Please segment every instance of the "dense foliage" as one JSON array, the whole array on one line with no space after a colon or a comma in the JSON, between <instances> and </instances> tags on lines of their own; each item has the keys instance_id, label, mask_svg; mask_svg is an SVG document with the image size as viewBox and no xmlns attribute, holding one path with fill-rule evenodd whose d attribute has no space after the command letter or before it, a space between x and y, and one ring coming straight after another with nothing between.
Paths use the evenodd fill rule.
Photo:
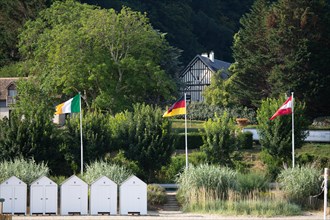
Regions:
<instances>
[{"instance_id":1,"label":"dense foliage","mask_svg":"<svg viewBox=\"0 0 330 220\"><path fill-rule=\"evenodd\" d=\"M172 45L183 50L182 61L186 64L197 54L204 52L213 50L217 58L231 62L232 58L230 46L232 45L232 36L238 30L239 24L239 19L249 8L254 0L245 0L244 2L237 0L228 1L218 0L206 0L202 1L198 0L168 1L150 1L136 0L138 1L122 0L107 1L97 0L80 0L85 3L99 5L106 8L114 8L119 11L123 4L141 12L146 12L153 26L163 32L167 33L166 37L170 43Z\"/></svg>"},{"instance_id":2,"label":"dense foliage","mask_svg":"<svg viewBox=\"0 0 330 220\"><path fill-rule=\"evenodd\" d=\"M59 151L61 145L63 141L62 137L62 133L53 122L52 119L54 113L51 99L46 99L47 94L38 89L35 85L29 81L22 80L18 84L18 88L22 91L21 96L11 114L10 118L5 118L0 121L0 160L13 159L17 157L29 158L33 157L37 163L44 161L47 161L49 168L53 174L60 173L66 174L67 166L62 154ZM27 94L33 94L33 96L25 95ZM30 103L37 103L33 105Z\"/></svg>"},{"instance_id":3,"label":"dense foliage","mask_svg":"<svg viewBox=\"0 0 330 220\"><path fill-rule=\"evenodd\" d=\"M43 10L35 20L26 22L23 30L19 37L19 51L29 65L30 75L36 76L35 80L40 84L42 89L53 95L58 94L69 95L78 91L82 92L85 106L89 110L98 108L109 111L116 112L132 107L132 103L143 102L156 104L171 98L176 90L176 85L171 76L176 69L172 66L176 63L175 56L167 56L169 52L176 53L175 48L171 47L165 39L163 34L153 29L146 15L124 7L121 11L117 12L112 9L106 10L83 4L70 0L65 1L57 1L49 8ZM170 63L171 65L162 65L162 63Z\"/></svg>"},{"instance_id":4,"label":"dense foliage","mask_svg":"<svg viewBox=\"0 0 330 220\"><path fill-rule=\"evenodd\" d=\"M207 159L210 163L215 163L220 164L224 166L233 166L232 157L232 153L237 150L237 146L238 142L235 136L235 131L236 129L233 120L225 112L221 117L216 116L215 120L210 119L204 124L205 136L203 136L203 140L204 144L201 148L202 151L206 153Z\"/></svg>"},{"instance_id":5,"label":"dense foliage","mask_svg":"<svg viewBox=\"0 0 330 220\"><path fill-rule=\"evenodd\" d=\"M127 126L124 132L125 142L122 147L125 151L125 156L129 159L137 162L143 172L143 176L148 180L148 182L152 181L155 176L155 171L160 169L163 165L168 163L172 154L174 151L174 139L171 133L171 123L166 119L162 118L163 112L160 108L146 105L144 104L136 104L132 113L127 112Z\"/></svg>"},{"instance_id":6,"label":"dense foliage","mask_svg":"<svg viewBox=\"0 0 330 220\"><path fill-rule=\"evenodd\" d=\"M312 1L306 0L296 1L280 0L270 4L264 0L256 0L250 12L244 16L241 20L242 27L234 37L233 54L235 62L231 68L233 73L228 86L226 87L231 99L248 106L259 107L262 98L269 97L276 97L290 90L295 92L296 96L306 103L307 111L310 116L321 115L328 115L329 103L323 100L329 100L330 89L329 85L330 81L330 75L328 74L327 63L330 57L330 44L328 40L330 36L328 28L330 22L329 15L329 2L322 0Z\"/></svg>"},{"instance_id":7,"label":"dense foliage","mask_svg":"<svg viewBox=\"0 0 330 220\"><path fill-rule=\"evenodd\" d=\"M270 167L272 162L275 169L278 169L281 164L285 164L289 165L292 160L292 120L291 114L287 115L279 116L272 120L269 119L285 101L284 96L279 99L273 99L269 98L262 101L261 107L257 111L258 129L260 140L259 140L262 147L271 158L266 157L265 161ZM294 123L294 139L296 149L301 148L303 142L306 137L307 133L304 131L307 129L308 121L304 117L305 105L297 100L294 100L294 116L295 114Z\"/></svg>"}]
</instances>

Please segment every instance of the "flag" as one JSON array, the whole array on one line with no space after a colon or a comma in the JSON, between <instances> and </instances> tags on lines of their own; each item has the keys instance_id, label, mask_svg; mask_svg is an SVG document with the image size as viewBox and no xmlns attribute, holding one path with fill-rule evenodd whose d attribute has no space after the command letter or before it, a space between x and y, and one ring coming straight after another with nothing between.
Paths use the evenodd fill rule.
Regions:
<instances>
[{"instance_id":1,"label":"flag","mask_svg":"<svg viewBox=\"0 0 330 220\"><path fill-rule=\"evenodd\" d=\"M185 97L181 97L178 101L173 104L164 114L163 117L170 117L172 116L186 114L186 102L184 98Z\"/></svg>"},{"instance_id":2,"label":"flag","mask_svg":"<svg viewBox=\"0 0 330 220\"><path fill-rule=\"evenodd\" d=\"M290 96L284 103L276 112L270 119L271 120L272 120L278 116L289 114L293 113L292 112L292 108L293 106L292 103L293 105L292 98L294 96Z\"/></svg>"},{"instance_id":3,"label":"flag","mask_svg":"<svg viewBox=\"0 0 330 220\"><path fill-rule=\"evenodd\" d=\"M81 112L80 111L80 94L77 95L67 101L56 106L56 110L55 114L73 113Z\"/></svg>"}]
</instances>

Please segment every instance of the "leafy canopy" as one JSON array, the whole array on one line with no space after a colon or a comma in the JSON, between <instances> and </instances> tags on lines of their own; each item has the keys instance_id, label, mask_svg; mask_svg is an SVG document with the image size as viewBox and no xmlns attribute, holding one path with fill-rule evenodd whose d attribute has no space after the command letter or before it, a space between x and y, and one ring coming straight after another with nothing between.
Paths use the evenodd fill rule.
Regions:
<instances>
[{"instance_id":1,"label":"leafy canopy","mask_svg":"<svg viewBox=\"0 0 330 220\"><path fill-rule=\"evenodd\" d=\"M27 22L19 38L19 49L24 58L31 61L30 71L32 75L36 75L43 89L54 94L63 94L70 95L81 90L87 109L99 108L116 112L131 107L132 103L138 102L157 103L169 98L175 92L175 84L161 65L165 51L173 51L166 41L163 34L153 29L146 15L125 7L118 13L112 9L107 10L84 4L71 0L61 2L57 1L49 8L42 11L36 20Z\"/></svg>"}]
</instances>

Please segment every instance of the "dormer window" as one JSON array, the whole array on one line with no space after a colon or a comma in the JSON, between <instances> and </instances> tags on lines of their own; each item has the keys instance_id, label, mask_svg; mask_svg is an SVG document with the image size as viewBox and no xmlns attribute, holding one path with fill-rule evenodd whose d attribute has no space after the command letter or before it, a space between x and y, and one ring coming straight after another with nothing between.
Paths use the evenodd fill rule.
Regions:
<instances>
[{"instance_id":1,"label":"dormer window","mask_svg":"<svg viewBox=\"0 0 330 220\"><path fill-rule=\"evenodd\" d=\"M11 97L15 97L17 94L16 86L13 84L11 84L8 88L8 96Z\"/></svg>"},{"instance_id":2,"label":"dormer window","mask_svg":"<svg viewBox=\"0 0 330 220\"><path fill-rule=\"evenodd\" d=\"M17 93L16 86L13 84L11 84L8 88L7 104L7 105L14 104L16 103L16 99Z\"/></svg>"}]
</instances>

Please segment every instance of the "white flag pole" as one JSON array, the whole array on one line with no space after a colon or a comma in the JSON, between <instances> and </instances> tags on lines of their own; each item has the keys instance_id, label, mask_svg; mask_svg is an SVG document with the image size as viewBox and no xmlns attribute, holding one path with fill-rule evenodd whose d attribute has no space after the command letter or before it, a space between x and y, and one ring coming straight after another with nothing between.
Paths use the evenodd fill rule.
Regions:
<instances>
[{"instance_id":1,"label":"white flag pole","mask_svg":"<svg viewBox=\"0 0 330 220\"><path fill-rule=\"evenodd\" d=\"M79 99L80 107L80 133L81 149L81 175L83 175L83 143L82 128L82 117L81 102L81 95L79 91L79 95L80 101Z\"/></svg>"},{"instance_id":2,"label":"white flag pole","mask_svg":"<svg viewBox=\"0 0 330 220\"><path fill-rule=\"evenodd\" d=\"M325 168L324 175L324 220L326 220L327 216L327 190L328 174L328 168Z\"/></svg>"},{"instance_id":3,"label":"white flag pole","mask_svg":"<svg viewBox=\"0 0 330 220\"><path fill-rule=\"evenodd\" d=\"M295 149L294 144L295 146L294 137L294 94L293 92L291 93L292 99L292 166L294 169L295 165Z\"/></svg>"},{"instance_id":4,"label":"white flag pole","mask_svg":"<svg viewBox=\"0 0 330 220\"><path fill-rule=\"evenodd\" d=\"M186 169L188 169L188 153L187 138L187 106L186 97L186 93L184 93L185 109L185 145L186 161Z\"/></svg>"}]
</instances>

